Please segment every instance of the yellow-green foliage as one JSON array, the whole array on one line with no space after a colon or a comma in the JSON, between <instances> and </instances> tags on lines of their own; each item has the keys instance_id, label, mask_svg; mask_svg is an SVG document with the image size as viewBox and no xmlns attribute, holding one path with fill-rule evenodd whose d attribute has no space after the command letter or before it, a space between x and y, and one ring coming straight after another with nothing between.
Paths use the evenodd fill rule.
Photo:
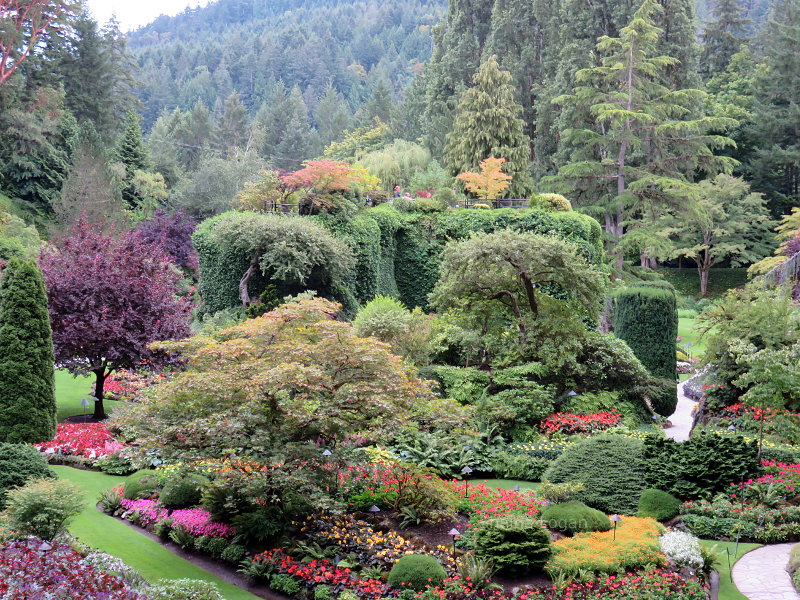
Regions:
<instances>
[{"instance_id":1,"label":"yellow-green foliage","mask_svg":"<svg viewBox=\"0 0 800 600\"><path fill-rule=\"evenodd\" d=\"M573 210L570 201L562 195L553 193L543 193L532 196L530 202L532 208L538 208L554 212L567 212Z\"/></svg>"},{"instance_id":2,"label":"yellow-green foliage","mask_svg":"<svg viewBox=\"0 0 800 600\"><path fill-rule=\"evenodd\" d=\"M664 528L652 518L624 517L617 527L616 534L613 529L603 532L577 534L573 537L560 540L553 544L554 553L546 568L551 575L562 573L568 577L574 576L579 570L600 573L615 573L638 569L648 565L664 565L666 560L660 549L659 538Z\"/></svg>"}]
</instances>

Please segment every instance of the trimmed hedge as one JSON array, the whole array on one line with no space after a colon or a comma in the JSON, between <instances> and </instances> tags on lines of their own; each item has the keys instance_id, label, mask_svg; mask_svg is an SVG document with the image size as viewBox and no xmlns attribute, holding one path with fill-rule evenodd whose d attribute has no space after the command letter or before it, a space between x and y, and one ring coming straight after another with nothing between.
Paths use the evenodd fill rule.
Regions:
<instances>
[{"instance_id":1,"label":"trimmed hedge","mask_svg":"<svg viewBox=\"0 0 800 600\"><path fill-rule=\"evenodd\" d=\"M399 590L410 589L421 593L429 586L434 587L442 584L446 576L444 568L433 556L417 554L402 556L395 564L388 575L388 584L392 587Z\"/></svg>"},{"instance_id":2,"label":"trimmed hedge","mask_svg":"<svg viewBox=\"0 0 800 600\"><path fill-rule=\"evenodd\" d=\"M541 519L550 529L566 532L570 535L581 532L609 531L612 525L608 515L598 510L594 509L579 501L573 501L564 503L548 505L542 512Z\"/></svg>"},{"instance_id":3,"label":"trimmed hedge","mask_svg":"<svg viewBox=\"0 0 800 600\"><path fill-rule=\"evenodd\" d=\"M552 553L550 534L534 518L522 516L506 516L489 520L480 524L475 534L475 552L477 556L491 559L499 571L508 575L519 576L542 570Z\"/></svg>"},{"instance_id":4,"label":"trimmed hedge","mask_svg":"<svg viewBox=\"0 0 800 600\"><path fill-rule=\"evenodd\" d=\"M592 507L608 513L636 514L641 493L645 487L645 465L643 455L643 441L632 438L610 435L589 438L566 449L553 463L544 474L543 478L554 483L583 482L586 488L577 494L577 499Z\"/></svg>"},{"instance_id":5,"label":"trimmed hedge","mask_svg":"<svg viewBox=\"0 0 800 600\"><path fill-rule=\"evenodd\" d=\"M642 517L650 517L659 521L664 521L672 519L679 514L681 506L681 501L671 494L657 489L645 489L640 498L637 516Z\"/></svg>"},{"instance_id":6,"label":"trimmed hedge","mask_svg":"<svg viewBox=\"0 0 800 600\"><path fill-rule=\"evenodd\" d=\"M678 330L678 315L674 290L642 284L622 289L614 295L614 310L613 321L615 334L629 345L635 354L654 377L672 380L676 380L676 341Z\"/></svg>"}]
</instances>

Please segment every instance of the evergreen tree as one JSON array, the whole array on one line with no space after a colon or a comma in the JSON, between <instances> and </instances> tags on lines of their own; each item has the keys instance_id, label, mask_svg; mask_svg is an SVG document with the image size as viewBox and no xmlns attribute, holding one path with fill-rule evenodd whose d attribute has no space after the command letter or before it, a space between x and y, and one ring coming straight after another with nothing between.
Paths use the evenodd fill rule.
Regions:
<instances>
[{"instance_id":1,"label":"evergreen tree","mask_svg":"<svg viewBox=\"0 0 800 600\"><path fill-rule=\"evenodd\" d=\"M724 72L730 62L732 57L740 48L745 41L749 21L744 15L744 11L738 0L716 0L712 10L713 20L706 24L701 36L703 47L700 63L701 67L701 73L706 80L715 75Z\"/></svg>"},{"instance_id":2,"label":"evergreen tree","mask_svg":"<svg viewBox=\"0 0 800 600\"><path fill-rule=\"evenodd\" d=\"M515 100L511 74L500 69L495 56L490 56L481 66L473 78L474 86L462 95L452 132L448 135L444 155L444 162L453 175L476 170L481 162L489 157L505 158L504 171L514 179L508 191L513 197L523 197L531 191L532 185L529 171L530 141L523 131L524 124L520 117L521 107Z\"/></svg>"},{"instance_id":3,"label":"evergreen tree","mask_svg":"<svg viewBox=\"0 0 800 600\"><path fill-rule=\"evenodd\" d=\"M394 101L391 90L385 80L381 79L376 84L367 100L356 116L359 125L363 126L372 124L376 118L385 123L391 123L394 111Z\"/></svg>"},{"instance_id":4,"label":"evergreen tree","mask_svg":"<svg viewBox=\"0 0 800 600\"><path fill-rule=\"evenodd\" d=\"M120 181L125 174L111 165L101 139L91 122L87 122L80 126L70 168L59 195L54 201L53 209L57 219L62 223L70 223L82 216L91 222L123 220L123 207L120 189Z\"/></svg>"},{"instance_id":5,"label":"evergreen tree","mask_svg":"<svg viewBox=\"0 0 800 600\"><path fill-rule=\"evenodd\" d=\"M289 95L286 112L284 116L286 124L277 144L266 150L269 152L268 157L275 167L286 170L295 170L301 167L302 162L319 154L321 150L316 132L312 129L307 108L299 88L295 86Z\"/></svg>"},{"instance_id":6,"label":"evergreen tree","mask_svg":"<svg viewBox=\"0 0 800 600\"><path fill-rule=\"evenodd\" d=\"M666 207L680 205L697 194L690 180L696 172L714 173L731 170L735 163L730 158L714 156L714 150L732 145L730 138L707 134L712 130L724 130L736 124L732 119L709 117L686 119L705 99L705 92L693 89L670 90L665 84L666 76L678 61L674 57L656 55L661 32L653 18L662 9L656 0L645 0L629 25L622 29L619 38L605 37L598 40L597 49L602 58L602 65L577 71L576 78L579 84L572 95L556 98L560 104L579 109L578 113L592 115L591 127L586 127L584 122L563 132L564 141L572 148L570 162L560 169L558 178L576 202L602 218L608 235L612 241L612 252L617 270L623 267L621 242L626 227L643 226L654 221ZM645 241L646 236L637 236L638 249L644 254L655 240Z\"/></svg>"},{"instance_id":7,"label":"evergreen tree","mask_svg":"<svg viewBox=\"0 0 800 600\"><path fill-rule=\"evenodd\" d=\"M762 36L762 46L770 51L755 77L753 96L753 120L747 134L756 149L745 171L750 177L754 190L766 194L773 215L788 213L791 207L800 205L800 61L797 56L800 45L800 0L777 0Z\"/></svg>"},{"instance_id":8,"label":"evergreen tree","mask_svg":"<svg viewBox=\"0 0 800 600\"><path fill-rule=\"evenodd\" d=\"M223 111L219 116L211 134L211 144L214 149L225 154L231 154L235 149L246 150L250 137L246 108L242 103L238 93L234 91L225 99Z\"/></svg>"},{"instance_id":9,"label":"evergreen tree","mask_svg":"<svg viewBox=\"0 0 800 600\"><path fill-rule=\"evenodd\" d=\"M12 258L0 279L0 442L33 443L51 440L55 436L56 410L54 379L54 358L52 336L45 288L41 273L33 261L21 258Z\"/></svg>"},{"instance_id":10,"label":"evergreen tree","mask_svg":"<svg viewBox=\"0 0 800 600\"><path fill-rule=\"evenodd\" d=\"M152 161L148 150L143 141L139 115L132 110L127 113L122 134L118 139L113 158L124 166L125 172L121 185L122 198L127 204L129 208L135 208L141 203L142 199L135 188L133 182L136 171L149 171L152 167Z\"/></svg>"},{"instance_id":11,"label":"evergreen tree","mask_svg":"<svg viewBox=\"0 0 800 600\"><path fill-rule=\"evenodd\" d=\"M350 125L350 115L343 96L329 83L318 103L314 112L314 120L320 137L320 141L323 146L327 146L331 142L337 140Z\"/></svg>"}]
</instances>

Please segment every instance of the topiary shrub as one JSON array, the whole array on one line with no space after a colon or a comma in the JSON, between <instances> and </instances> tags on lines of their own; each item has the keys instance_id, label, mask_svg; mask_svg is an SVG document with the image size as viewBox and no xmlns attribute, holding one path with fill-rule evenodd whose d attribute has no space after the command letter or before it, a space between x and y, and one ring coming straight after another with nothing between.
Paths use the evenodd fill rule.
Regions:
<instances>
[{"instance_id":1,"label":"topiary shrub","mask_svg":"<svg viewBox=\"0 0 800 600\"><path fill-rule=\"evenodd\" d=\"M0 443L0 509L5 508L6 496L9 491L23 485L30 479L45 477L54 478L55 474L51 471L42 455L32 446L24 444Z\"/></svg>"},{"instance_id":2,"label":"topiary shrub","mask_svg":"<svg viewBox=\"0 0 800 600\"><path fill-rule=\"evenodd\" d=\"M585 485L585 489L577 494L575 498L594 508L610 513L633 514L637 511L640 494L645 487L645 470L643 458L643 442L637 439L610 435L589 438L566 449L553 463L544 474L544 478L554 483L581 482Z\"/></svg>"},{"instance_id":3,"label":"topiary shrub","mask_svg":"<svg viewBox=\"0 0 800 600\"><path fill-rule=\"evenodd\" d=\"M612 525L608 516L599 510L594 509L579 501L573 501L565 503L548 505L542 512L541 519L550 529L564 532L571 535L575 533L586 532L608 531Z\"/></svg>"},{"instance_id":4,"label":"topiary shrub","mask_svg":"<svg viewBox=\"0 0 800 600\"><path fill-rule=\"evenodd\" d=\"M657 489L647 489L643 491L639 501L639 506L637 516L642 517L650 517L659 521L665 521L673 518L678 515L681 505L681 501L671 494Z\"/></svg>"},{"instance_id":5,"label":"topiary shrub","mask_svg":"<svg viewBox=\"0 0 800 600\"><path fill-rule=\"evenodd\" d=\"M621 290L614 295L614 312L613 316L614 332L617 336L627 342L635 354L654 377L672 380L676 380L676 342L678 327L678 317L674 290L655 287L633 286Z\"/></svg>"},{"instance_id":6,"label":"topiary shrub","mask_svg":"<svg viewBox=\"0 0 800 600\"><path fill-rule=\"evenodd\" d=\"M388 578L388 584L398 590L410 589L416 591L424 591L427 587L441 585L446 576L444 568L434 557L427 555L406 555L399 559L390 571Z\"/></svg>"},{"instance_id":7,"label":"topiary shrub","mask_svg":"<svg viewBox=\"0 0 800 600\"><path fill-rule=\"evenodd\" d=\"M164 485L159 497L160 503L169 508L178 508L194 506L200 502L203 488L209 484L209 479L199 474L190 474L180 477L174 477L168 480Z\"/></svg>"},{"instance_id":8,"label":"topiary shrub","mask_svg":"<svg viewBox=\"0 0 800 600\"><path fill-rule=\"evenodd\" d=\"M127 477L123 485L123 498L133 500L147 498L153 495L159 488L156 472L152 470L142 470Z\"/></svg>"},{"instance_id":9,"label":"topiary shrub","mask_svg":"<svg viewBox=\"0 0 800 600\"><path fill-rule=\"evenodd\" d=\"M505 516L482 522L475 533L475 554L480 557L491 559L499 572L514 576L520 576L541 570L547 562L551 554L551 542L549 533L534 518L521 516Z\"/></svg>"},{"instance_id":10,"label":"topiary shrub","mask_svg":"<svg viewBox=\"0 0 800 600\"><path fill-rule=\"evenodd\" d=\"M634 389L634 393L640 397L649 399L654 412L661 416L668 417L674 413L677 406L678 399L677 392L677 386L674 379L662 379L651 377Z\"/></svg>"}]
</instances>

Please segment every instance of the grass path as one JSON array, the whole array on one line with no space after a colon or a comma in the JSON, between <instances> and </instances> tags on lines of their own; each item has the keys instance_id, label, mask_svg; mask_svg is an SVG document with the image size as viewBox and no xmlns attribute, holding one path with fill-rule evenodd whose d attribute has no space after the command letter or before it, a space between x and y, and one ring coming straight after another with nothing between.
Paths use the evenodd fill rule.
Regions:
<instances>
[{"instance_id":1,"label":"grass path","mask_svg":"<svg viewBox=\"0 0 800 600\"><path fill-rule=\"evenodd\" d=\"M730 566L732 567L740 557L752 550L761 547L761 544L743 543L739 543L737 553L735 542L727 542L708 540L701 540L701 543L708 548L715 548L720 558L717 568L720 578L720 586L718 600L748 600L737 588L733 582L731 574L731 569L728 564L728 554L726 550L730 552Z\"/></svg>"},{"instance_id":2,"label":"grass path","mask_svg":"<svg viewBox=\"0 0 800 600\"><path fill-rule=\"evenodd\" d=\"M259 600L257 596L228 583L170 552L165 548L120 521L101 512L95 506L99 493L103 490L118 486L125 479L92 471L76 469L64 466L52 466L59 478L70 481L78 486L85 493L85 506L69 527L70 532L84 543L121 559L128 565L136 569L150 582L160 579L179 579L183 578L200 579L216 584L226 600Z\"/></svg>"}]
</instances>

